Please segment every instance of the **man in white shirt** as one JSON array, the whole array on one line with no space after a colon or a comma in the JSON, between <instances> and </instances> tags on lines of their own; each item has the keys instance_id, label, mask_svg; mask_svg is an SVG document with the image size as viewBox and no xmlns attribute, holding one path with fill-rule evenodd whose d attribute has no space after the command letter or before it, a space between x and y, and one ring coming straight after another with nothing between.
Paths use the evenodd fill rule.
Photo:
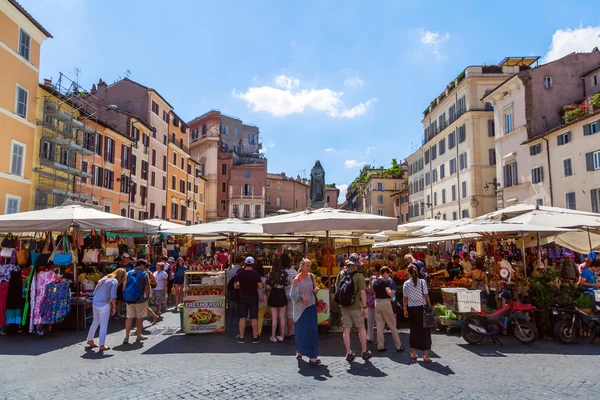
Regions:
<instances>
[{"instance_id":1,"label":"man in white shirt","mask_svg":"<svg viewBox=\"0 0 600 400\"><path fill-rule=\"evenodd\" d=\"M459 263L462 267L464 271L465 274L469 273L473 269L473 265L472 265L470 260L470 256L469 252L464 252L463 256L463 260Z\"/></svg>"},{"instance_id":2,"label":"man in white shirt","mask_svg":"<svg viewBox=\"0 0 600 400\"><path fill-rule=\"evenodd\" d=\"M502 254L503 253L499 253L497 259L498 259L499 271L503 269L509 270L509 275L508 280L509 284L514 276L515 272L510 262L505 259L504 258Z\"/></svg>"}]
</instances>

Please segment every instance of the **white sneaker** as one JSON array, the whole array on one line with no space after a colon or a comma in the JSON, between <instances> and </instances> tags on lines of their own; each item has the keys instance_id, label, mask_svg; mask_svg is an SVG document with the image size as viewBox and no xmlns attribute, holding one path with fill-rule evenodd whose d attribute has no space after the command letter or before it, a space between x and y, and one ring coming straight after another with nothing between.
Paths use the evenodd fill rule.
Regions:
<instances>
[{"instance_id":1,"label":"white sneaker","mask_svg":"<svg viewBox=\"0 0 600 400\"><path fill-rule=\"evenodd\" d=\"M282 342L283 342L284 338L282 336L278 336L276 337L277 341Z\"/></svg>"},{"instance_id":2,"label":"white sneaker","mask_svg":"<svg viewBox=\"0 0 600 400\"><path fill-rule=\"evenodd\" d=\"M274 343L277 343L277 339L275 337L271 337L269 340Z\"/></svg>"}]
</instances>

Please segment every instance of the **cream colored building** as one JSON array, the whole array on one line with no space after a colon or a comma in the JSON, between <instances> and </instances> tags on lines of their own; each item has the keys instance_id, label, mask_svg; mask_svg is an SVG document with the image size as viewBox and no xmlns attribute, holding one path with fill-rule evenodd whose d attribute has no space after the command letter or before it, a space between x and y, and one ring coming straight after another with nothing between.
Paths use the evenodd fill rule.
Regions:
<instances>
[{"instance_id":1,"label":"cream colored building","mask_svg":"<svg viewBox=\"0 0 600 400\"><path fill-rule=\"evenodd\" d=\"M494 115L492 105L481 100L483 97L508 78L519 71L519 66L513 66L513 59L506 59L498 65L469 66L435 99L425 111L422 122L424 130L423 145L415 154L408 157L409 167L409 213L411 221L429 218L452 220L477 217L496 209L496 197L494 191L488 189L495 177L496 171ZM413 165L418 160L419 166ZM529 62L524 58L523 63Z\"/></svg>"},{"instance_id":2,"label":"cream colored building","mask_svg":"<svg viewBox=\"0 0 600 400\"><path fill-rule=\"evenodd\" d=\"M366 208L365 212L371 214L390 217L395 216L397 217L395 208L396 198L391 196L406 187L405 179L401 178L395 178L381 177L375 174L370 176L365 188L365 198Z\"/></svg>"}]
</instances>

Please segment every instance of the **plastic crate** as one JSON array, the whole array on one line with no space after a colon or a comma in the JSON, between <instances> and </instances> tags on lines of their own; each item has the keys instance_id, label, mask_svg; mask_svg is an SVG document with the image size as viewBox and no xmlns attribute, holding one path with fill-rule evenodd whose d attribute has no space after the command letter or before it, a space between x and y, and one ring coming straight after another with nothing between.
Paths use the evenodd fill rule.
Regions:
<instances>
[{"instance_id":1,"label":"plastic crate","mask_svg":"<svg viewBox=\"0 0 600 400\"><path fill-rule=\"evenodd\" d=\"M468 290L464 288L442 288L442 292L443 304L449 309L455 312L461 313L474 312L481 312L481 303L480 290Z\"/></svg>"}]
</instances>

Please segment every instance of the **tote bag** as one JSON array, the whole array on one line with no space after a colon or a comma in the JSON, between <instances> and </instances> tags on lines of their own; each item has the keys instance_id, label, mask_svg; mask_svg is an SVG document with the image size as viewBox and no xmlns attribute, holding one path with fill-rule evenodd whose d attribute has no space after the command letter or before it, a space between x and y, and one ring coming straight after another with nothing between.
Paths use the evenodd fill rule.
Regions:
<instances>
[{"instance_id":1,"label":"tote bag","mask_svg":"<svg viewBox=\"0 0 600 400\"><path fill-rule=\"evenodd\" d=\"M429 304L428 306L427 304L423 306L424 311L423 312L423 324L424 328L433 328L435 325L435 318L433 313L433 309ZM424 280L421 284L422 293L424 298L424 289L422 285L425 284Z\"/></svg>"}]
</instances>

